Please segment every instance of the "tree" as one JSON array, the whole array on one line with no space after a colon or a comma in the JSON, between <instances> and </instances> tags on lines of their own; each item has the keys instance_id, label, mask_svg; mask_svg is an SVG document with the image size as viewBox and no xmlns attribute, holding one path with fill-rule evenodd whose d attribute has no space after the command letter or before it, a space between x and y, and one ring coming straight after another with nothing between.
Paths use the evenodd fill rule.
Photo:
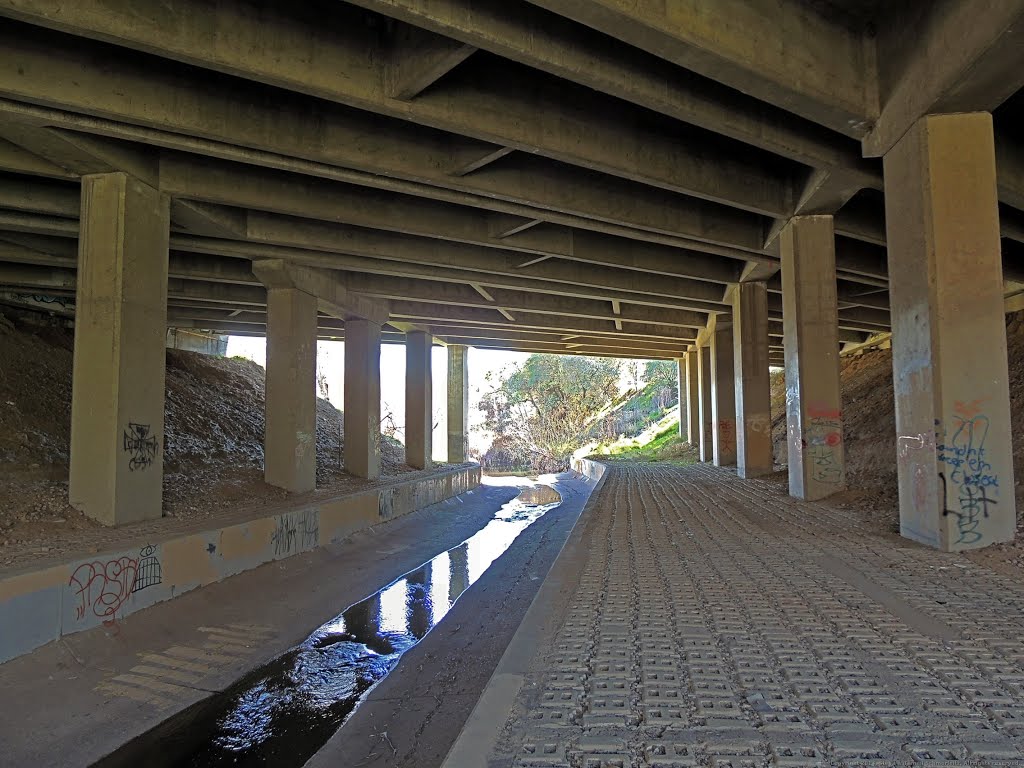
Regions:
<instances>
[{"instance_id":1,"label":"tree","mask_svg":"<svg viewBox=\"0 0 1024 768\"><path fill-rule=\"evenodd\" d=\"M663 407L679 399L677 372L677 363L669 360L653 360L647 362L645 366L645 378L653 393L658 393L662 408Z\"/></svg>"},{"instance_id":2,"label":"tree","mask_svg":"<svg viewBox=\"0 0 1024 768\"><path fill-rule=\"evenodd\" d=\"M480 407L485 417L485 428L495 434L495 443L501 443L504 450L527 459L536 470L555 471L567 468L570 455L585 442L595 418L617 394L621 363L612 359L543 355L531 355L519 369L503 374L496 387L482 398Z\"/></svg>"}]
</instances>

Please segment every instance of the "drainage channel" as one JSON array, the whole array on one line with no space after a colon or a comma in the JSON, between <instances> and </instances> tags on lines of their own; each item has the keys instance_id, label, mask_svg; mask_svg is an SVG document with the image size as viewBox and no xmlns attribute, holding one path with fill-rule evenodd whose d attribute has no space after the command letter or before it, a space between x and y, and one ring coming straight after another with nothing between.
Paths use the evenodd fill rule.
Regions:
<instances>
[{"instance_id":1,"label":"drainage channel","mask_svg":"<svg viewBox=\"0 0 1024 768\"><path fill-rule=\"evenodd\" d=\"M94 764L93 768L117 768L144 765L148 768L204 768L210 766L298 768L317 752L344 723L368 692L396 666L402 654L415 645L444 617L458 599L514 541L520 533L562 501L556 490L544 485L527 488L500 509L484 527L461 544L442 553L319 627L301 644L239 680L229 688L198 703L157 726Z\"/></svg>"}]
</instances>

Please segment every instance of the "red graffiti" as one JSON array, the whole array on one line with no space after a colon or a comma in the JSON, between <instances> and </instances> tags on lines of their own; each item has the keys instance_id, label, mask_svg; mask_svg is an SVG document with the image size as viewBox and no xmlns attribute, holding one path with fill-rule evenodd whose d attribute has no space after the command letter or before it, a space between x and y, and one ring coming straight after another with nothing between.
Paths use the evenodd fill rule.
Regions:
<instances>
[{"instance_id":1,"label":"red graffiti","mask_svg":"<svg viewBox=\"0 0 1024 768\"><path fill-rule=\"evenodd\" d=\"M955 401L954 406L954 413L958 416L965 420L970 421L982 411L983 407L983 403L990 398L984 397L967 402L959 401Z\"/></svg>"},{"instance_id":2,"label":"red graffiti","mask_svg":"<svg viewBox=\"0 0 1024 768\"><path fill-rule=\"evenodd\" d=\"M128 599L134 589L138 570L138 560L126 556L105 563L99 562L86 563L78 567L69 579L69 587L76 587L76 594L80 599L80 604L76 608L76 619L82 620L90 608L96 616L106 621L116 619L116 613Z\"/></svg>"},{"instance_id":3,"label":"red graffiti","mask_svg":"<svg viewBox=\"0 0 1024 768\"><path fill-rule=\"evenodd\" d=\"M841 443L842 439L841 435L837 432L832 432L826 435L825 440L826 445L833 447L837 446Z\"/></svg>"}]
</instances>

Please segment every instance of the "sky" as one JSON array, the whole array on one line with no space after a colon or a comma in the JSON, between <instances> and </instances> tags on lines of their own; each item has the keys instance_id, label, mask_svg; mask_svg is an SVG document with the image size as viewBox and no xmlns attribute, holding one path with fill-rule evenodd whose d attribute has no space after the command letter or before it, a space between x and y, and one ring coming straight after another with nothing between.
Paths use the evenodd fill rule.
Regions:
<instances>
[{"instance_id":1,"label":"sky","mask_svg":"<svg viewBox=\"0 0 1024 768\"><path fill-rule=\"evenodd\" d=\"M481 432L482 416L478 407L481 396L489 389L485 377L488 372L497 373L506 368L520 365L529 357L528 353L469 348L470 418L469 446L484 451L490 446L490 436ZM405 376L405 345L381 344L381 419L390 412L398 429L397 437L404 442ZM433 458L437 461L445 461L447 457L447 349L435 345L432 356L434 429L433 440ZM343 407L344 342L317 341L317 370L325 375L328 383L328 400L341 411ZM245 357L265 367L266 343L264 338L230 336L226 355Z\"/></svg>"}]
</instances>

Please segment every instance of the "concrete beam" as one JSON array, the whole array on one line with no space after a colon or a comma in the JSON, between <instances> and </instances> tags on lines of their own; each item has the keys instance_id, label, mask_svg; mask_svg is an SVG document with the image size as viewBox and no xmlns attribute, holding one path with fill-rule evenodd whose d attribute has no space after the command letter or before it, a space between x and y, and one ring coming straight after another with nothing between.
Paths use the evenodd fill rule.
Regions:
<instances>
[{"instance_id":1,"label":"concrete beam","mask_svg":"<svg viewBox=\"0 0 1024 768\"><path fill-rule=\"evenodd\" d=\"M287 246L209 238L180 233L172 233L171 244L174 249L196 253L220 255L241 259L283 259L308 266L322 267L437 281L480 284L496 287L596 299L615 300L645 306L706 312L727 309L722 302L651 294L630 290L625 286L607 288L584 283L562 282L522 277L521 271L491 273L439 266L422 257L417 262L393 261ZM34 214L5 213L0 209L0 234L7 239L16 236L26 237L47 235L51 241L57 238L72 238L77 236L77 222L57 217ZM375 254L381 252L379 240L367 240L363 242L374 242L376 249L368 252ZM459 253L472 254L471 249L464 249ZM589 271L578 265L584 275Z\"/></svg>"},{"instance_id":2,"label":"concrete beam","mask_svg":"<svg viewBox=\"0 0 1024 768\"><path fill-rule=\"evenodd\" d=\"M760 99L858 139L866 129L877 102L873 89L874 62L872 53L861 34L794 0L759 0L710 4L622 0L529 0L534 3L744 93L757 94Z\"/></svg>"},{"instance_id":3,"label":"concrete beam","mask_svg":"<svg viewBox=\"0 0 1024 768\"><path fill-rule=\"evenodd\" d=\"M58 179L63 178L69 179L76 178L76 174L29 151L20 146L0 137L0 170Z\"/></svg>"},{"instance_id":4,"label":"concrete beam","mask_svg":"<svg viewBox=\"0 0 1024 768\"><path fill-rule=\"evenodd\" d=\"M634 47L563 18L525 4L510 5L506 0L349 0L354 4L491 52L502 57L737 140L814 168L841 169L853 175L863 187L881 188L881 171L877 164L862 159L858 145L815 124L732 89L725 88Z\"/></svg>"},{"instance_id":5,"label":"concrete beam","mask_svg":"<svg viewBox=\"0 0 1024 768\"><path fill-rule=\"evenodd\" d=\"M253 272L266 287L274 289L292 288L317 298L320 310L342 319L361 318L370 320L379 325L387 321L389 314L387 301L373 300L348 290L336 274L306 267L297 266L278 259L256 260L252 265Z\"/></svg>"},{"instance_id":6,"label":"concrete beam","mask_svg":"<svg viewBox=\"0 0 1024 768\"><path fill-rule=\"evenodd\" d=\"M195 120L179 127L184 133L79 114L0 98L0 114L15 120L62 127L245 163L399 192L519 216L542 219L559 224L675 246L695 247L694 242L677 234L704 226L710 239L728 234L727 247L734 244L737 231L751 226L751 216L740 211L694 199L688 199L567 166L554 167L541 159L522 156L498 169L473 175L469 184L446 184L446 174L435 175L436 165L458 151L453 140L442 146L425 169L418 163L416 174L425 173L430 177L426 182L412 180L390 170L408 164L408 153L417 154L413 137L390 163L380 162L371 170L355 169L369 158L364 152L345 159L347 166L308 157L322 139L308 136L309 144L287 143L293 155L282 154L278 129L301 130L292 126L274 124L281 117L274 111L265 127L268 136L273 136L275 151L230 143L232 131L220 131L218 140L186 134L190 130L203 130ZM343 142L359 142L358 136L340 135L331 146L334 153ZM419 155L427 151L431 137L420 139ZM383 162L389 160L387 150L371 153ZM759 249L762 236L752 248Z\"/></svg>"},{"instance_id":7,"label":"concrete beam","mask_svg":"<svg viewBox=\"0 0 1024 768\"><path fill-rule=\"evenodd\" d=\"M276 13L267 7L258 17L237 0L220 0L215 5L199 0L180 0L169 18L156 13L136 18L126 0L121 12L84 0L67 9L54 0L5 0L0 6L7 13L35 24L111 42L364 110L410 121L504 147L511 147L628 179L768 215L778 215L788 210L789 181L744 154L742 145L723 150L695 135L682 142L668 130L636 131L637 120L622 108L608 109L608 102L581 89L568 106L563 84L505 76L485 77L486 89L475 88L473 80L436 92L424 92L411 102L389 97L385 91L384 54L355 20L326 25L321 17L289 7L289 13ZM22 45L10 51L12 61L23 65L36 30L12 29ZM145 66L121 61L118 92L128 94L132 75L141 75ZM0 90L15 98L25 98L29 87L23 75L20 87L7 91L0 73ZM46 63L52 78L61 78L57 71L70 57L66 55ZM584 122L577 119L579 102L595 101ZM90 90L86 71L79 69L79 92ZM160 90L159 81L148 71L154 92ZM218 90L215 84L206 82L206 92ZM534 120L541 113L549 119ZM310 123L322 122L308 115Z\"/></svg>"},{"instance_id":8,"label":"concrete beam","mask_svg":"<svg viewBox=\"0 0 1024 768\"><path fill-rule=\"evenodd\" d=\"M486 298L473 288L465 285L359 273L347 273L345 279L349 288L367 296L398 300L407 300L457 306L483 308L502 308L512 312L524 312L603 320L617 319L633 323L647 323L688 328L700 328L707 324L707 314L684 310L619 303L620 309L617 314L607 301L489 287Z\"/></svg>"},{"instance_id":9,"label":"concrete beam","mask_svg":"<svg viewBox=\"0 0 1024 768\"><path fill-rule=\"evenodd\" d=\"M380 409L380 352L381 326L366 319L347 320L345 331L344 390L344 441L345 445L344 458L346 472L359 477L375 480L380 474L380 452L381 432Z\"/></svg>"},{"instance_id":10,"label":"concrete beam","mask_svg":"<svg viewBox=\"0 0 1024 768\"><path fill-rule=\"evenodd\" d=\"M400 25L393 33L389 41L389 58L386 65L386 76L387 80L386 95L394 99L409 100L416 97L469 57L476 49L472 46L407 25Z\"/></svg>"},{"instance_id":11,"label":"concrete beam","mask_svg":"<svg viewBox=\"0 0 1024 768\"><path fill-rule=\"evenodd\" d=\"M863 147L866 156L882 156L923 116L931 114L991 111L1024 86L1024 0L1012 0L993 3L988 0L961 0L957 2L944 2L897 6L897 16L879 30L878 54L881 112L872 129L864 138ZM905 34L908 29L915 30L911 38Z\"/></svg>"},{"instance_id":12,"label":"concrete beam","mask_svg":"<svg viewBox=\"0 0 1024 768\"><path fill-rule=\"evenodd\" d=\"M511 218L500 214L481 216L479 210L410 196L380 191L230 163L221 163L176 153L166 153L161 165L163 189L176 196L243 208L333 222L507 250L561 257L585 262L727 282L733 279L742 260L765 258L747 250L761 231L755 224L735 231L735 248L694 242L694 250L666 246L549 224L526 232L527 226L510 227L501 223ZM704 224L688 234L695 238L707 236L709 229ZM700 250L714 252L712 257ZM731 262L714 256L726 256Z\"/></svg>"},{"instance_id":13,"label":"concrete beam","mask_svg":"<svg viewBox=\"0 0 1024 768\"><path fill-rule=\"evenodd\" d=\"M680 349L671 351L653 350L640 350L609 345L572 347L564 343L549 343L530 341L510 340L476 339L468 337L448 336L443 339L447 344L470 346L482 350L491 349L546 354L553 354L640 359L673 359L679 355Z\"/></svg>"},{"instance_id":14,"label":"concrete beam","mask_svg":"<svg viewBox=\"0 0 1024 768\"><path fill-rule=\"evenodd\" d=\"M517 266L520 259L516 255L492 249L485 252L463 244L446 242L269 214L253 213L249 216L248 239L255 242L352 254L379 259L426 264L475 271L491 275L503 274L521 278L525 273ZM586 285L652 294L689 298L705 301L720 301L722 293L721 284L675 276L658 275L617 268L576 264L560 259L552 259L529 269L528 277L578 286Z\"/></svg>"}]
</instances>

